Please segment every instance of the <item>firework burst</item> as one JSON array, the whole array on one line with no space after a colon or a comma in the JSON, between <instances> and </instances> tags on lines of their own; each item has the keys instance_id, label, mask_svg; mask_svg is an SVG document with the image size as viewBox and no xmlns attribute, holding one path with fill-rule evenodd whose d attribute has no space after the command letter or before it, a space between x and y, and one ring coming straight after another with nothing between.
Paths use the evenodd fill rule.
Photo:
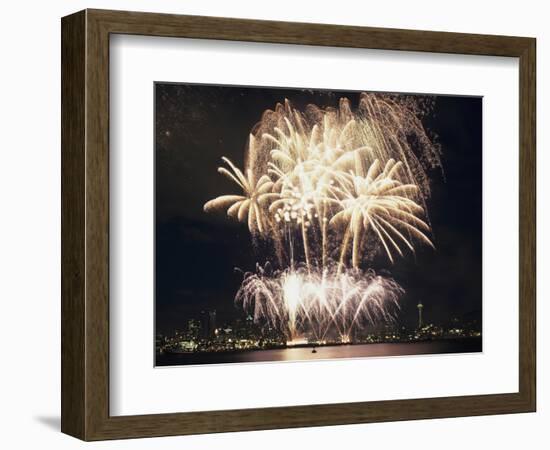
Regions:
<instances>
[{"instance_id":1,"label":"firework burst","mask_svg":"<svg viewBox=\"0 0 550 450\"><path fill-rule=\"evenodd\" d=\"M341 99L337 109L322 109L312 104L303 112L294 109L288 100L265 112L250 136L243 171L226 158L222 158L228 168L220 167L219 172L234 182L242 192L238 194L224 195L205 203L205 212L224 209L230 218L246 223L253 238L269 241L275 249L271 266L277 263L277 270L258 267L256 273L247 273L235 298L246 310L253 310L255 319L283 330L291 339L298 333L312 333L320 340L331 330L336 330L344 342L354 330L375 323L393 321L402 289L392 279L379 276L364 266L377 254L384 254L390 263L421 245L432 245L425 200L431 195L426 171L440 166L439 149L429 139L420 120L422 105L412 98L362 93L357 110L352 111L348 99Z\"/></svg>"},{"instance_id":2,"label":"firework burst","mask_svg":"<svg viewBox=\"0 0 550 450\"><path fill-rule=\"evenodd\" d=\"M313 271L302 266L272 272L268 264L264 267L258 266L255 273L246 273L242 284L236 296L236 300L247 311L251 313L256 321L266 323L270 326L284 331L290 341L303 334L312 333L316 341L323 341L331 332L343 342L348 342L354 329L383 322L393 322L399 309L398 299L404 291L394 280L378 275L372 270L362 271L358 269L351 269L341 273L332 264L321 271Z\"/></svg>"}]
</instances>

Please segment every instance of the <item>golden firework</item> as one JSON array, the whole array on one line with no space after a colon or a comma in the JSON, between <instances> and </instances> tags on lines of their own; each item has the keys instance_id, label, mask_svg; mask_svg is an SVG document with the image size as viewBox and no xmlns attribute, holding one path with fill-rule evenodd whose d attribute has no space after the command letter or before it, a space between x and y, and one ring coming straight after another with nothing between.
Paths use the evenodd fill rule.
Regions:
<instances>
[{"instance_id":1,"label":"golden firework","mask_svg":"<svg viewBox=\"0 0 550 450\"><path fill-rule=\"evenodd\" d=\"M352 111L348 99L341 99L338 108L320 108L312 104L303 111L295 110L288 100L263 114L262 119L253 129L245 154L244 169L239 169L227 158L222 158L228 168L222 166L217 170L241 188L241 193L221 196L204 204L205 211L225 209L229 217L246 223L254 239L263 239L273 242L278 266L277 276L270 278L264 272L247 275L237 296L247 308L255 303L255 317L285 322L292 335L305 323L317 323L318 335L325 325L338 322L342 333L349 336L350 328L343 325L342 316L367 317L388 320L388 314L372 315L372 304L383 308L384 288L393 305L398 288L367 275L368 285L361 285L361 266L378 253L385 254L392 264L397 256L405 257L405 251L414 252L417 244L433 245L429 236L430 228L425 206L430 190L427 169L440 167L439 148L430 141L420 121L421 103L412 98L362 93L357 110ZM349 294L334 287L343 282L355 298L364 290L372 292L372 286L378 286L377 295L370 300L349 302ZM358 320L351 320L350 326L357 325Z\"/></svg>"}]
</instances>

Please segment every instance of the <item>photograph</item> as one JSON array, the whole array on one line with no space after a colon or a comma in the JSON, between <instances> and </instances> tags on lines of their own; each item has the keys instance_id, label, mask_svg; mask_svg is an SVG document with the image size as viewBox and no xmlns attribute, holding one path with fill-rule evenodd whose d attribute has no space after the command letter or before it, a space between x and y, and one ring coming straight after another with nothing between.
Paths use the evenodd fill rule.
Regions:
<instances>
[{"instance_id":1,"label":"photograph","mask_svg":"<svg viewBox=\"0 0 550 450\"><path fill-rule=\"evenodd\" d=\"M477 96L215 85L166 82L155 82L155 366L169 366L280 361L293 361L482 352L482 98Z\"/></svg>"}]
</instances>

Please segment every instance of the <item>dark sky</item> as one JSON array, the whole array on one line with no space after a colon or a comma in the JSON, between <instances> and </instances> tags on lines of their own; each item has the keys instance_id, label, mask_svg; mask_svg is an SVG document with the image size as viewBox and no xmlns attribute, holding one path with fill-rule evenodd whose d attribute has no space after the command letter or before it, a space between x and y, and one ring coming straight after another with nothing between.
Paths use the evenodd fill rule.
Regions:
<instances>
[{"instance_id":1,"label":"dark sky","mask_svg":"<svg viewBox=\"0 0 550 450\"><path fill-rule=\"evenodd\" d=\"M243 155L249 131L259 121L263 111L288 98L298 110L311 103L321 106L337 106L340 97L347 97L355 109L359 99L359 92L237 87L155 83L156 270L155 279L157 332L170 333L176 328L184 328L188 318L197 317L201 309L216 309L220 320L230 320L239 313L232 302L242 280L242 274L233 269L251 270L256 266L247 225L230 221L225 214L203 213L203 206L206 201L226 193L238 193L235 185L217 172L222 156L227 156L239 166L243 167ZM436 250L425 248L417 250L416 258L408 256L387 269L406 292L402 300L401 323L409 325L415 323L417 316L416 304L422 300L426 320L444 324L454 317L481 318L482 253L481 240L482 212L482 98L476 97L436 96L433 111L423 119L424 125L441 145L444 177L437 171L432 174L432 197L427 204Z\"/></svg>"}]
</instances>

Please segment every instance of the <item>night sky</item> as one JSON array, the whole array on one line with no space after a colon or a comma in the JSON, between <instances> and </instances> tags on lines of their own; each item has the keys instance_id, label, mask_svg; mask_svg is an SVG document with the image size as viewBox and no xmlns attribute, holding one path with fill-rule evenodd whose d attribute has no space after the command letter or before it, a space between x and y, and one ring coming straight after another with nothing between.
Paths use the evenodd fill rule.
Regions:
<instances>
[{"instance_id":1,"label":"night sky","mask_svg":"<svg viewBox=\"0 0 550 450\"><path fill-rule=\"evenodd\" d=\"M310 103L325 107L337 107L339 97L348 97L354 110L358 103L360 92L237 87L155 83L155 131L156 271L155 275L156 331L170 334L176 329L184 329L188 318L196 318L202 309L216 309L219 325L241 314L232 301L242 281L242 274L236 268L246 271L255 269L255 261L247 225L229 220L225 214L205 213L202 208L205 202L222 194L239 193L236 186L216 171L225 155L241 167L248 134L261 117L262 112L287 98L300 110ZM375 268L393 277L405 290L399 322L411 326L417 321L416 305L420 300L424 305L424 321L446 325L452 318L481 320L482 267L482 98L476 97L438 96L432 112L423 118L424 126L441 146L443 170L430 172L432 183L432 196L427 205L432 227L432 238L437 250L419 246L415 257L408 255L391 266L387 261Z\"/></svg>"}]
</instances>

